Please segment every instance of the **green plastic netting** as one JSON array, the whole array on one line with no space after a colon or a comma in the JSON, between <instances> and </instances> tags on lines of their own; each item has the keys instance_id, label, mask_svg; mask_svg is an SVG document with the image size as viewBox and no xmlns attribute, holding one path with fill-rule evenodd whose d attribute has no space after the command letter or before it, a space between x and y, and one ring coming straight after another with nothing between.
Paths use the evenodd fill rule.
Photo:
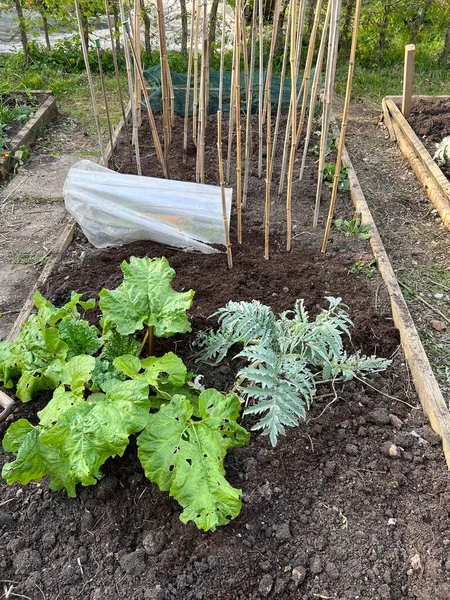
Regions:
<instances>
[{"instance_id":1,"label":"green plastic netting","mask_svg":"<svg viewBox=\"0 0 450 600\"><path fill-rule=\"evenodd\" d=\"M150 101L153 112L162 113L162 105L161 74L160 65L155 65L145 70L144 74L151 90ZM185 110L187 76L171 70L171 74L174 91L174 111L176 116L184 116ZM209 93L208 114L216 114L218 110L219 98L219 81L220 75L218 71L209 71ZM225 71L223 81L223 112L229 112L231 92L231 71ZM272 110L276 110L278 106L281 78L274 75L271 80L271 98ZM290 104L291 84L290 78L285 78L282 97L282 111L287 112ZM255 71L253 79L252 108L252 113L258 113L259 84L258 80L259 72ZM245 75L241 73L240 83L241 87L241 110L246 110L247 103L244 96L245 84ZM191 76L191 87L189 109L189 116L192 116L193 94L193 79ZM302 79L299 75L297 83L297 91L301 88ZM264 70L264 86L267 74ZM311 71L311 82L314 76L314 71Z\"/></svg>"}]
</instances>

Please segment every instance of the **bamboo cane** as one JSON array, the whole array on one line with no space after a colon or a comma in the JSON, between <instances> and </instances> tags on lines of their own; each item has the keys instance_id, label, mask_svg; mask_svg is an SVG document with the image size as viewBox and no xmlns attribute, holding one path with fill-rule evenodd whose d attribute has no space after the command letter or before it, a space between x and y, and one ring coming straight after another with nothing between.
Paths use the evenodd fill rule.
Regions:
<instances>
[{"instance_id":1,"label":"bamboo cane","mask_svg":"<svg viewBox=\"0 0 450 600\"><path fill-rule=\"evenodd\" d=\"M303 77L304 89L301 109L296 138L296 145L298 146L303 127L306 111L308 97L312 63L314 52L322 5L322 0L318 0L316 6L314 20L309 42L307 57Z\"/></svg>"},{"instance_id":2,"label":"bamboo cane","mask_svg":"<svg viewBox=\"0 0 450 600\"><path fill-rule=\"evenodd\" d=\"M193 141L197 147L197 123L198 101L198 46L199 30L200 8L197 4L197 0L192 0L195 6L195 28L194 37L194 77L193 106L192 124L193 126L192 133Z\"/></svg>"},{"instance_id":3,"label":"bamboo cane","mask_svg":"<svg viewBox=\"0 0 450 600\"><path fill-rule=\"evenodd\" d=\"M338 188L342 161L342 157L347 126L353 79L357 42L361 10L361 4L362 0L356 0L353 30L346 91L343 111L342 122L336 161L334 178L331 198L326 226L325 232L321 249L321 253L325 253L329 237L332 219L334 214L334 210Z\"/></svg>"},{"instance_id":4,"label":"bamboo cane","mask_svg":"<svg viewBox=\"0 0 450 600\"><path fill-rule=\"evenodd\" d=\"M207 6L207 0L203 0L203 16L202 39L202 63L200 89L200 118L199 139L197 147L197 182L204 183L205 176L204 169L205 147L206 121L207 116L208 100L207 94L208 86L209 61L208 58L208 29Z\"/></svg>"},{"instance_id":5,"label":"bamboo cane","mask_svg":"<svg viewBox=\"0 0 450 600\"><path fill-rule=\"evenodd\" d=\"M186 163L187 157L188 128L188 122L190 102L191 84L192 67L193 57L193 46L195 15L195 2L193 2L192 5L191 27L190 34L190 44L188 62L188 69L186 85L185 110L184 121L183 148L183 162Z\"/></svg>"},{"instance_id":6,"label":"bamboo cane","mask_svg":"<svg viewBox=\"0 0 450 600\"><path fill-rule=\"evenodd\" d=\"M291 23L291 11L289 11L288 16L286 27L284 49L283 58L280 81L280 85L276 120L274 132L273 136L272 151L271 162L274 162L278 135L281 117L282 109L282 104L286 71L287 59L288 54L289 42Z\"/></svg>"},{"instance_id":7,"label":"bamboo cane","mask_svg":"<svg viewBox=\"0 0 450 600\"><path fill-rule=\"evenodd\" d=\"M115 76L117 87L120 107L121 109L124 126L124 131L129 153L130 163L133 163L133 157L132 153L131 140L129 132L127 119L123 97L118 64L114 35L110 13L109 0L105 0L105 9L111 41L111 49L113 60Z\"/></svg>"},{"instance_id":8,"label":"bamboo cane","mask_svg":"<svg viewBox=\"0 0 450 600\"><path fill-rule=\"evenodd\" d=\"M93 109L94 118L96 126L100 149L104 166L107 166L107 163L101 129L97 104L90 66L86 44L83 33L82 17L78 0L75 0L75 5L80 36L82 49L88 81Z\"/></svg>"},{"instance_id":9,"label":"bamboo cane","mask_svg":"<svg viewBox=\"0 0 450 600\"><path fill-rule=\"evenodd\" d=\"M150 103L146 84L141 65L139 65L137 71L139 77L148 115L153 140L158 161L159 161L163 169L165 178L170 178L168 167L161 145L152 109ZM128 37L129 45L131 49L136 66L137 63L135 49L127 21L123 23L125 31ZM125 46L127 41L124 38Z\"/></svg>"},{"instance_id":10,"label":"bamboo cane","mask_svg":"<svg viewBox=\"0 0 450 600\"><path fill-rule=\"evenodd\" d=\"M140 127L142 124L141 101L142 94L141 91L141 87L138 70L141 66L141 39L140 35L141 31L141 21L140 0L134 0L134 21L133 34L135 46L135 52L137 60L137 67L135 64L135 74L134 78L135 84L135 96L137 119Z\"/></svg>"},{"instance_id":11,"label":"bamboo cane","mask_svg":"<svg viewBox=\"0 0 450 600\"><path fill-rule=\"evenodd\" d=\"M161 80L162 102L163 121L164 143L164 162L168 165L168 154L170 142L170 132L171 126L169 98L169 84L167 76L167 50L165 36L164 16L162 0L156 0L157 16L160 46L160 60Z\"/></svg>"},{"instance_id":12,"label":"bamboo cane","mask_svg":"<svg viewBox=\"0 0 450 600\"><path fill-rule=\"evenodd\" d=\"M281 8L282 0L276 0L273 17L272 32L271 42L266 73L266 77L264 97L263 104L263 114L262 118L264 124L266 118L268 101L270 103L270 98L268 94L268 91L271 86L271 82L273 63L273 58L277 41L278 27L279 19Z\"/></svg>"},{"instance_id":13,"label":"bamboo cane","mask_svg":"<svg viewBox=\"0 0 450 600\"><path fill-rule=\"evenodd\" d=\"M104 75L103 70L102 60L100 52L100 42L99 38L96 38L95 42L101 85L102 93L104 102L108 128L109 142L110 140L111 156L112 164L114 169L116 168L115 159L114 145L113 138L113 132L110 115L109 106L107 98Z\"/></svg>"},{"instance_id":14,"label":"bamboo cane","mask_svg":"<svg viewBox=\"0 0 450 600\"><path fill-rule=\"evenodd\" d=\"M234 99L235 109L236 131L236 177L237 181L236 186L237 227L237 233L238 243L242 245L242 189L241 166L241 123L240 118L241 104L240 81L240 68L241 22L241 0L236 0L235 15L235 33L236 41L235 64L235 86Z\"/></svg>"},{"instance_id":15,"label":"bamboo cane","mask_svg":"<svg viewBox=\"0 0 450 600\"><path fill-rule=\"evenodd\" d=\"M267 148L266 171L266 185L265 208L264 214L265 228L265 244L264 257L267 261L269 258L269 247L270 225L270 212L271 190L272 171L271 152L271 104L269 103L267 107L266 119L267 129ZM268 94L268 98L270 99L271 87L269 78Z\"/></svg>"},{"instance_id":16,"label":"bamboo cane","mask_svg":"<svg viewBox=\"0 0 450 600\"><path fill-rule=\"evenodd\" d=\"M234 94L236 73L235 72L236 38L234 41L233 45L232 64L232 70L230 91L229 112L228 142L227 158L226 181L227 185L230 179L231 161L231 154L233 138L233 127L235 120L235 113L233 100Z\"/></svg>"},{"instance_id":17,"label":"bamboo cane","mask_svg":"<svg viewBox=\"0 0 450 600\"><path fill-rule=\"evenodd\" d=\"M242 204L244 209L247 203L248 183L250 167L250 158L252 150L252 131L251 122L253 98L253 84L255 59L256 37L256 1L253 5L251 32L250 68L246 100L247 98L246 131L244 169L243 200Z\"/></svg>"},{"instance_id":18,"label":"bamboo cane","mask_svg":"<svg viewBox=\"0 0 450 600\"><path fill-rule=\"evenodd\" d=\"M228 266L231 270L233 263L231 246L228 223L226 202L224 182L224 175L222 155L222 118L221 111L218 111L217 116L217 126L218 130L217 141L219 171L219 173L221 191L222 209L226 242Z\"/></svg>"},{"instance_id":19,"label":"bamboo cane","mask_svg":"<svg viewBox=\"0 0 450 600\"><path fill-rule=\"evenodd\" d=\"M241 26L241 36L242 54L244 70L244 82L245 96L247 97L248 93L249 79L248 51L247 38L247 31L245 15L245 1L242 9L240 18Z\"/></svg>"},{"instance_id":20,"label":"bamboo cane","mask_svg":"<svg viewBox=\"0 0 450 600\"><path fill-rule=\"evenodd\" d=\"M264 54L263 41L263 0L258 0L259 12L258 11L259 21L259 90L258 113L258 139L259 143L258 164L258 178L261 179L262 175L262 164L263 142L263 65Z\"/></svg>"},{"instance_id":21,"label":"bamboo cane","mask_svg":"<svg viewBox=\"0 0 450 600\"><path fill-rule=\"evenodd\" d=\"M303 154L300 171L299 180L302 180L306 163L307 154L311 137L314 119L315 109L323 61L331 11L332 2L330 1L328 5L325 20L323 27L320 45L316 62L315 71L311 92L307 128L303 150Z\"/></svg>"},{"instance_id":22,"label":"bamboo cane","mask_svg":"<svg viewBox=\"0 0 450 600\"><path fill-rule=\"evenodd\" d=\"M290 156L290 147L289 143L291 139L291 124L293 105L291 100L286 124L286 128L280 177L278 193L278 198L280 198L283 192L286 175L286 171L288 166L288 162L287 157ZM297 38L295 53L297 68L297 72L299 66L301 54L304 19L306 4L304 1L300 7L299 16L299 21L297 25L299 35ZM297 95L295 105L295 109L296 111L303 91L303 80ZM291 28L295 25L295 21L291 21ZM292 100L292 88L291 90L291 98Z\"/></svg>"},{"instance_id":23,"label":"bamboo cane","mask_svg":"<svg viewBox=\"0 0 450 600\"><path fill-rule=\"evenodd\" d=\"M313 227L317 227L318 223L322 187L323 183L323 172L331 113L332 97L333 92L336 67L340 17L342 0L334 0L331 17L326 74L326 79L324 103L322 117L322 123L319 160L318 177L313 222Z\"/></svg>"},{"instance_id":24,"label":"bamboo cane","mask_svg":"<svg viewBox=\"0 0 450 600\"><path fill-rule=\"evenodd\" d=\"M222 118L223 102L223 86L224 68L225 46L226 16L226 0L223 0L223 16L221 38L220 66L219 79L219 89L218 108L218 112L220 112L220 118Z\"/></svg>"},{"instance_id":25,"label":"bamboo cane","mask_svg":"<svg viewBox=\"0 0 450 600\"><path fill-rule=\"evenodd\" d=\"M135 108L135 104L133 101L133 90L132 63L130 54L129 45L126 38L128 34L126 30L128 26L128 21L126 17L123 0L119 0L119 4L122 26L123 42L126 64L127 78L131 109L133 128L133 141L135 149L137 171L138 175L142 175L140 156L138 129L137 117Z\"/></svg>"},{"instance_id":26,"label":"bamboo cane","mask_svg":"<svg viewBox=\"0 0 450 600\"><path fill-rule=\"evenodd\" d=\"M303 30L306 0L301 0L297 39L295 36L295 27L291 27L291 102L292 106L291 115L291 145L289 161L286 204L287 226L287 237L286 248L288 252L291 250L292 226L291 204L292 198L293 171L296 149L297 111L297 107L299 95L297 95L297 73L299 68ZM296 9L297 0L294 0Z\"/></svg>"}]
</instances>

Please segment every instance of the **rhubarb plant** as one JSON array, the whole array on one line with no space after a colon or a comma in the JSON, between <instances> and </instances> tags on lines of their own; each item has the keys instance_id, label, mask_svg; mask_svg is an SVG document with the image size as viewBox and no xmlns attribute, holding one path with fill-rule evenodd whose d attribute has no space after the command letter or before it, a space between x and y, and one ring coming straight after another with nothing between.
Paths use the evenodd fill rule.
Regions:
<instances>
[{"instance_id":1,"label":"rhubarb plant","mask_svg":"<svg viewBox=\"0 0 450 600\"><path fill-rule=\"evenodd\" d=\"M306 413L315 395L317 386L321 381L340 378L347 382L360 372L372 373L385 370L391 362L382 358L364 356L359 353L350 355L344 350L343 337L350 336L351 320L340 298L327 297L329 305L311 321L302 300L297 301L293 310L281 313L277 319L270 308L255 300L251 302L231 302L212 315L218 317L219 326L216 331L204 332L197 337L197 343L202 349L201 359L220 362L235 345L242 347L234 358L244 358L248 364L238 372L236 388L247 404L244 414L262 415L252 429L261 431L268 436L273 447L277 444L278 436L285 433L285 428L298 425L300 421L306 419Z\"/></svg>"},{"instance_id":2,"label":"rhubarb plant","mask_svg":"<svg viewBox=\"0 0 450 600\"><path fill-rule=\"evenodd\" d=\"M94 300L83 302L80 294L73 293L69 302L59 309L37 292L34 299L37 312L28 319L14 342L0 342L0 385L15 390L16 396L27 403L38 390L53 390L48 403L37 415L39 420L36 425L22 418L10 426L3 439L4 449L15 457L3 467L2 475L9 484L40 481L47 476L51 490L66 490L69 496L75 496L79 487L94 484L102 477L101 468L110 457L123 455L132 434L138 434L138 455L148 478L176 499L184 509L180 517L183 522L193 520L200 529L208 530L224 524L240 513L240 490L233 488L225 479L224 461L227 449L245 444L249 438L248 432L237 423L242 407L234 394L225 396L213 389L204 390L195 383L195 374L189 372L181 359L171 352L162 356L142 355L145 345L135 334L147 326L147 337L166 337L191 330L186 311L192 305L193 291L179 293L172 289L171 282L175 274L166 259L132 258L122 265L125 280L116 290L100 292L101 330L83 318L82 312L94 308Z\"/></svg>"}]
</instances>

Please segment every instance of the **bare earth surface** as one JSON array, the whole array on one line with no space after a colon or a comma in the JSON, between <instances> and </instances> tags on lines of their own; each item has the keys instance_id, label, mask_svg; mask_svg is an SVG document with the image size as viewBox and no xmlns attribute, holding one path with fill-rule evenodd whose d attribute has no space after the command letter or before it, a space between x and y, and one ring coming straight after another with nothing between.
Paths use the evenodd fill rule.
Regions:
<instances>
[{"instance_id":1,"label":"bare earth surface","mask_svg":"<svg viewBox=\"0 0 450 600\"><path fill-rule=\"evenodd\" d=\"M49 490L46 483L8 488L0 482L0 579L7 593L38 599L249 600L276 599L391 600L450 600L450 526L448 516L450 480L438 438L430 429L414 392L378 274L347 273L359 258L370 258L367 243L333 232L329 255L319 255L320 230L311 231L310 216L314 188L311 169L302 190L297 184L294 205L296 228L294 250L288 257L284 251L283 207L274 201L271 261L263 261L261 233L263 182L253 177L243 247L235 247L235 268L230 274L221 255L201 257L143 242L113 250L94 250L80 233L43 291L58 302L66 298L72 288L80 286L95 295L102 286L114 287L120 279L119 262L130 254L155 256L165 253L177 271L176 289L194 287L197 291L192 317L194 330L205 327L207 314L230 299L258 298L278 311L291 305L294 299L303 296L314 313L326 294L340 294L350 306L355 325L352 343L366 351L395 358L389 371L370 380L372 388L357 380L337 389L337 399L329 387L317 399L305 425L291 430L272 450L264 437L253 435L250 445L231 453L225 468L232 483L243 490L243 510L239 518L228 526L206 534L180 522L178 504L145 480L132 443L122 460L118 457L107 462L100 484L82 490L77 500ZM370 203L395 264L401 267L435 264L441 245L436 245L436 258L429 249L440 227L424 212L425 201L416 183L377 124L376 113L355 106L349 140L350 150ZM236 361L227 361L220 367L200 366L208 383L227 390L234 380ZM163 349L175 349L193 369L201 369L186 338L167 340ZM32 420L45 397L15 409L8 422L24 415ZM406 221L417 226L419 234L400 251L406 233L394 229ZM339 194L338 215L347 218L353 213L348 194ZM0 450L0 464L12 458Z\"/></svg>"}]
</instances>

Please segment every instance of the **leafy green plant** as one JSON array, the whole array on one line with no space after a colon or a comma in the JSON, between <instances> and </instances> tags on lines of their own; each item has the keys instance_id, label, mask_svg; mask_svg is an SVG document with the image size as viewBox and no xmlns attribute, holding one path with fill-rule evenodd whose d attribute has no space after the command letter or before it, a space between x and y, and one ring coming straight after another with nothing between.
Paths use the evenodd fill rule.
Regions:
<instances>
[{"instance_id":1,"label":"leafy green plant","mask_svg":"<svg viewBox=\"0 0 450 600\"><path fill-rule=\"evenodd\" d=\"M447 136L442 139L440 143L436 144L437 149L433 157L437 164L440 166L444 165L450 158L450 136Z\"/></svg>"},{"instance_id":2,"label":"leafy green plant","mask_svg":"<svg viewBox=\"0 0 450 600\"><path fill-rule=\"evenodd\" d=\"M83 311L95 308L94 300L82 301L80 294L73 293L69 302L59 309L37 292L34 297L37 313L30 316L14 342L0 342L0 384L16 390L17 397L28 403L38 390L54 390L48 404L37 414L39 421L35 426L23 418L9 426L3 440L4 449L16 458L4 466L2 474L8 484L38 481L47 476L51 490L66 490L69 496L75 496L79 485L93 485L102 477L101 468L108 458L123 455L131 435L138 434L138 455L148 478L176 499L184 509L180 517L183 522L193 520L200 529L208 530L224 524L240 513L240 490L233 488L225 479L224 461L227 449L245 444L249 438L248 432L237 423L242 408L235 394L223 395L215 389L202 390L181 359L171 352L159 357L151 355L141 357L145 344L132 334L144 328L152 328L157 338L191 330L186 311L192 303L193 291L179 293L171 288L174 273L166 259L133 258L123 263L124 281L115 291L102 290L100 305L103 311L101 330L84 319Z\"/></svg>"},{"instance_id":3,"label":"leafy green plant","mask_svg":"<svg viewBox=\"0 0 450 600\"><path fill-rule=\"evenodd\" d=\"M361 239L366 240L370 238L369 225L362 225L360 217L355 217L351 220L337 219L336 218L335 223L336 228L347 236L355 236Z\"/></svg>"},{"instance_id":4,"label":"leafy green plant","mask_svg":"<svg viewBox=\"0 0 450 600\"><path fill-rule=\"evenodd\" d=\"M336 145L336 138L333 132L329 131L328 133L325 151L325 157L329 155L335 149ZM312 145L311 149L311 153L317 156L321 155L320 154L320 145L321 131L315 131L313 134L317 141L316 143Z\"/></svg>"},{"instance_id":5,"label":"leafy green plant","mask_svg":"<svg viewBox=\"0 0 450 600\"><path fill-rule=\"evenodd\" d=\"M348 274L356 274L363 273L366 277L371 278L375 273L377 269L377 263L376 259L373 259L369 261L360 260L356 261L352 267L348 270Z\"/></svg>"},{"instance_id":6,"label":"leafy green plant","mask_svg":"<svg viewBox=\"0 0 450 600\"><path fill-rule=\"evenodd\" d=\"M323 181L327 187L332 188L336 171L336 168L334 164L325 162L323 172ZM348 168L342 167L339 174L338 187L339 190L348 190L350 187L348 175Z\"/></svg>"},{"instance_id":7,"label":"leafy green plant","mask_svg":"<svg viewBox=\"0 0 450 600\"><path fill-rule=\"evenodd\" d=\"M251 302L231 302L211 316L218 316L219 326L217 331L204 332L197 337L197 343L202 349L201 359L221 361L233 346L238 345L244 348L234 356L246 359L248 365L239 370L236 388L246 401L247 407L244 414L263 415L252 429L261 431L269 437L271 444L275 447L279 435L285 433L285 428L295 426L306 417L306 413L315 395L316 387L321 381L339 378L350 380L359 372L376 372L386 369L390 361L382 358L362 356L358 353L350 355L344 350L342 337L349 334L352 322L340 298L328 297L329 307L323 310L311 321L302 300L297 301L293 311L284 311L277 319L270 308L255 300Z\"/></svg>"}]
</instances>

